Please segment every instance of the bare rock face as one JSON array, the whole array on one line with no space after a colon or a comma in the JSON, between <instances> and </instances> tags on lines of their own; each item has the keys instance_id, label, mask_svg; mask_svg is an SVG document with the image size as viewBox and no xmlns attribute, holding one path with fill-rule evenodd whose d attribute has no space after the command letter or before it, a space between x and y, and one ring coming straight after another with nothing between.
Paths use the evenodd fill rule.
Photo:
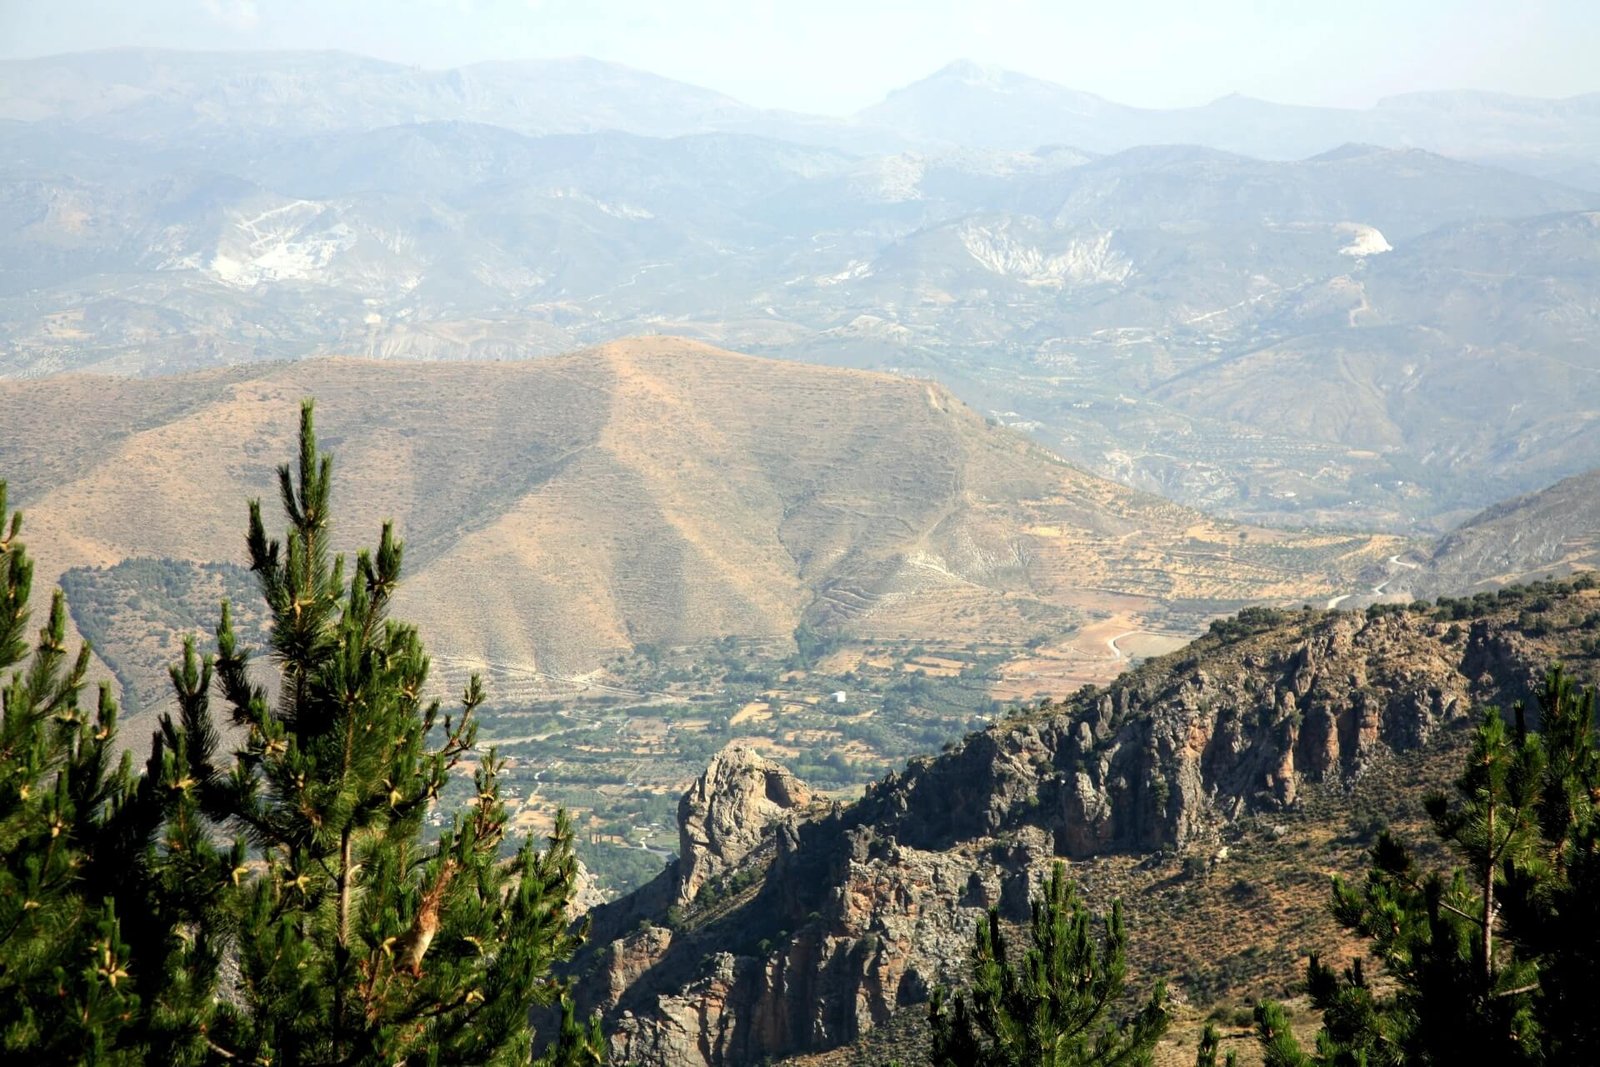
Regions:
<instances>
[{"instance_id":1,"label":"bare rock face","mask_svg":"<svg viewBox=\"0 0 1600 1067\"><path fill-rule=\"evenodd\" d=\"M806 805L810 794L790 773L747 749L731 748L720 754L679 805L683 856L648 887L595 911L595 937L578 963L580 1001L603 1012L617 1058L649 1067L723 1067L839 1047L884 1023L894 1011L926 1001L933 987L960 981L973 928L990 906L1019 922L1052 861L1066 858L1087 898L1097 906L1093 856L1214 847L1225 823L1247 814L1294 806L1305 782L1352 780L1386 752L1415 749L1480 706L1528 697L1547 663L1572 652L1530 640L1512 608L1458 625L1419 611L1358 613L1264 612L1243 615L1186 649L1126 674L1114 684L975 732L943 756L919 759L875 784L853 806ZM1600 608L1600 593L1584 591L1554 610L1576 617ZM668 905L676 905L671 932L661 929Z\"/></svg>"},{"instance_id":2,"label":"bare rock face","mask_svg":"<svg viewBox=\"0 0 1600 1067\"><path fill-rule=\"evenodd\" d=\"M738 741L724 748L679 801L680 848L677 901L682 905L693 901L705 882L736 867L767 835L772 825L796 809L805 809L812 799L809 787L785 768Z\"/></svg>"},{"instance_id":3,"label":"bare rock face","mask_svg":"<svg viewBox=\"0 0 1600 1067\"><path fill-rule=\"evenodd\" d=\"M845 827L832 814L809 824L787 823L779 830L763 883L751 898L722 919L682 931L668 946L648 932L627 935L604 974L645 977L640 981L611 978L604 991L614 1058L621 1062L664 1065L758 1063L794 1050L835 1048L886 1022L894 1011L925 1002L934 987L960 981L976 924L993 903L1014 920L1025 916L1032 885L1029 867L1045 864L1051 852L1047 835L1025 832L1002 854L986 847L927 851L902 846L862 826Z\"/></svg>"},{"instance_id":4,"label":"bare rock face","mask_svg":"<svg viewBox=\"0 0 1600 1067\"><path fill-rule=\"evenodd\" d=\"M576 863L576 875L574 891L569 907L573 914L583 914L605 902L607 896L596 883L594 877L580 858Z\"/></svg>"}]
</instances>

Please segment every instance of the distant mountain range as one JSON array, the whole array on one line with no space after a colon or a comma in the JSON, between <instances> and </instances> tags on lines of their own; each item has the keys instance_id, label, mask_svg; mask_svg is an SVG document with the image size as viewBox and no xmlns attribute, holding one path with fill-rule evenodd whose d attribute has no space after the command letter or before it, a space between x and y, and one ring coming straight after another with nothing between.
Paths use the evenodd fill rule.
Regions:
<instances>
[{"instance_id":1,"label":"distant mountain range","mask_svg":"<svg viewBox=\"0 0 1600 1067\"><path fill-rule=\"evenodd\" d=\"M204 53L127 49L0 62L0 119L63 121L126 139L268 131L292 135L440 121L482 122L534 135L615 130L659 137L711 132L743 133L876 154L960 146L1019 152L1059 143L1103 154L1149 144L1194 144L1265 158L1300 159L1351 141L1420 148L1466 158L1491 158L1553 177L1600 176L1600 93L1555 100L1471 91L1424 92L1387 98L1367 110L1285 105L1234 95L1195 108L1139 109L1016 72L958 60L850 117L831 117L757 108L716 92L620 65L582 57L478 64L436 71L336 52Z\"/></svg>"},{"instance_id":2,"label":"distant mountain range","mask_svg":"<svg viewBox=\"0 0 1600 1067\"><path fill-rule=\"evenodd\" d=\"M1387 98L1367 110L1284 105L1232 94L1202 106L1171 109L1140 109L1010 71L960 60L897 92L856 116L858 121L887 126L927 140L1013 150L1060 142L1103 153L1149 144L1197 144L1265 158L1298 159L1346 142L1365 142L1397 147L1418 147L1465 158L1495 158L1542 168L1592 167L1600 153L1600 92L1558 100L1469 91L1419 92Z\"/></svg>"},{"instance_id":3,"label":"distant mountain range","mask_svg":"<svg viewBox=\"0 0 1600 1067\"><path fill-rule=\"evenodd\" d=\"M670 333L759 354L936 379L980 411L1102 476L1246 521L1441 532L1479 509L1599 465L1593 380L1600 371L1600 192L1580 188L1592 160L1594 98L1538 102L1460 93L1406 97L1360 112L1295 109L1238 100L1171 112L1140 112L1016 75L957 64L849 120L767 113L702 89L586 59L494 64L436 73L339 54L197 54L127 51L0 64L0 376L30 377L75 370L140 376L327 354L386 359L527 359L639 334Z\"/></svg>"}]
</instances>

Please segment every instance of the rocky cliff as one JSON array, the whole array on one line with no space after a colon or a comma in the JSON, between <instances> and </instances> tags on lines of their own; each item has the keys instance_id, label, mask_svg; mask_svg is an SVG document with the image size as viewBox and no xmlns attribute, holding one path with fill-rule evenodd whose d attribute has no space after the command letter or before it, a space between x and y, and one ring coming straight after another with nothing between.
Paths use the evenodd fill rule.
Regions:
<instances>
[{"instance_id":1,"label":"rocky cliff","mask_svg":"<svg viewBox=\"0 0 1600 1067\"><path fill-rule=\"evenodd\" d=\"M811 801L810 789L789 771L737 741L714 758L707 769L681 799L678 816L680 837L677 896L679 904L692 904L703 885L731 871L762 843L770 825L796 809L804 809Z\"/></svg>"},{"instance_id":2,"label":"rocky cliff","mask_svg":"<svg viewBox=\"0 0 1600 1067\"><path fill-rule=\"evenodd\" d=\"M579 963L582 999L605 1011L615 1050L625 1061L643 1064L739 1064L845 1044L887 1021L898 1008L924 1001L935 984L959 981L974 921L991 905L1020 918L1039 875L1057 857L1079 862L1104 854L1185 850L1210 856L1229 823L1249 813L1291 810L1309 782L1350 782L1391 753L1417 750L1483 703L1523 698L1554 657L1592 677L1600 644L1600 594L1581 581L1420 610L1246 612L1186 648L1127 674L1110 686L1020 712L871 786L852 806L807 803L804 788L771 763L743 750L724 752L683 800L684 856L647 888L594 911L595 935Z\"/></svg>"}]
</instances>

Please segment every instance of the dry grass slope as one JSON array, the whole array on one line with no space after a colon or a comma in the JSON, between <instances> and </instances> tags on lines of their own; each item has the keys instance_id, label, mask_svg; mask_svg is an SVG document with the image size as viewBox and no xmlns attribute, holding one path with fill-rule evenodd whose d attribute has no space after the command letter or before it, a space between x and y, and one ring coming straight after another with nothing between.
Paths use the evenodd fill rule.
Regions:
<instances>
[{"instance_id":1,"label":"dry grass slope","mask_svg":"<svg viewBox=\"0 0 1600 1067\"><path fill-rule=\"evenodd\" d=\"M863 636L1019 643L1104 614L1108 597L1205 606L1326 596L1395 548L1392 538L1290 534L1227 524L1081 472L1015 435L992 428L939 387L921 381L747 357L674 338L637 338L557 358L525 362L423 364L326 359L151 380L70 377L0 384L0 470L27 511L29 536L47 583L71 567L106 567L133 556L240 562L245 499L272 496L273 466L292 455L296 404L314 395L323 443L336 455L336 536L349 547L374 540L381 517L394 516L411 552L400 614L418 621L440 661L573 675L643 641L679 645L724 634L787 637L803 618Z\"/></svg>"}]
</instances>

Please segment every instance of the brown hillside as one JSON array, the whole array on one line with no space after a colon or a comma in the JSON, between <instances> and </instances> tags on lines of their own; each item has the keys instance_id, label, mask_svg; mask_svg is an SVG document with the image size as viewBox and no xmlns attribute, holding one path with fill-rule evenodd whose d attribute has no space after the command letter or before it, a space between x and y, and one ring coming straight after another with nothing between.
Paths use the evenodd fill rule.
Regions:
<instances>
[{"instance_id":1,"label":"brown hillside","mask_svg":"<svg viewBox=\"0 0 1600 1067\"><path fill-rule=\"evenodd\" d=\"M1107 598L1212 611L1248 601L1327 597L1357 570L1395 549L1390 539L1284 533L1233 526L1082 473L1012 434L994 429L936 385L901 378L746 357L679 339L649 337L534 362L425 364L318 359L147 381L71 377L0 384L0 470L28 515L28 534L45 578L143 555L199 561L241 561L245 499L272 494L272 468L290 456L298 400L317 397L319 433L336 458L337 534L351 545L372 541L381 517L394 516L411 551L400 613L419 622L443 666L488 663L566 675L594 669L607 654L648 641L680 645L723 634L788 636L803 618L855 634L1021 642L1103 614Z\"/></svg>"}]
</instances>

